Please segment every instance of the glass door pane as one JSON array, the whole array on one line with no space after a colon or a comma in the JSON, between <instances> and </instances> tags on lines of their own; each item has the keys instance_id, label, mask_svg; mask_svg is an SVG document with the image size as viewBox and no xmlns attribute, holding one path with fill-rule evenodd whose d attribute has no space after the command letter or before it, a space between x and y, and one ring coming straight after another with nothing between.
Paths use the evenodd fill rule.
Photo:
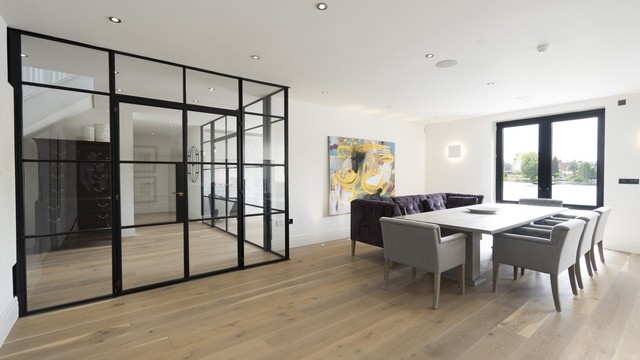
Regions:
<instances>
[{"instance_id":1,"label":"glass door pane","mask_svg":"<svg viewBox=\"0 0 640 360\"><path fill-rule=\"evenodd\" d=\"M533 125L507 127L503 129L503 171L502 175L503 185L503 195L502 199L505 201L517 201L521 198L538 198L538 148L539 126L535 124Z\"/></svg>"},{"instance_id":2,"label":"glass door pane","mask_svg":"<svg viewBox=\"0 0 640 360\"><path fill-rule=\"evenodd\" d=\"M596 206L597 198L597 158L598 124L597 117L557 122L552 123L552 155L552 190L553 198L560 199L566 204Z\"/></svg>"},{"instance_id":3,"label":"glass door pane","mask_svg":"<svg viewBox=\"0 0 640 360\"><path fill-rule=\"evenodd\" d=\"M187 133L189 156L187 165L190 170L188 187L189 201L189 242L190 274L195 275L238 266L237 209L237 162L236 158L237 140L236 127L237 117L208 113L188 112L188 120Z\"/></svg>"},{"instance_id":4,"label":"glass door pane","mask_svg":"<svg viewBox=\"0 0 640 360\"><path fill-rule=\"evenodd\" d=\"M184 210L186 201L184 179L186 168L183 162L182 129L182 111L178 110L131 104L119 103L120 142L120 194L122 253L122 281L124 290L184 277Z\"/></svg>"}]
</instances>

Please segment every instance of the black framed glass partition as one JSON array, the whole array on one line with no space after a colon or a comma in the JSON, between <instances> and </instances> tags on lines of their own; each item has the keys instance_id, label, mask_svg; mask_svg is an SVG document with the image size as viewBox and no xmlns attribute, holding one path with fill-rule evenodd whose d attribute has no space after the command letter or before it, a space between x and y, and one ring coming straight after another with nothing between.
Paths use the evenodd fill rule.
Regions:
<instances>
[{"instance_id":1,"label":"black framed glass partition","mask_svg":"<svg viewBox=\"0 0 640 360\"><path fill-rule=\"evenodd\" d=\"M174 283L194 278L288 259L287 88L283 86L246 79L37 34L9 29L9 74L15 97L18 239L17 288L21 314L43 311Z\"/></svg>"}]
</instances>

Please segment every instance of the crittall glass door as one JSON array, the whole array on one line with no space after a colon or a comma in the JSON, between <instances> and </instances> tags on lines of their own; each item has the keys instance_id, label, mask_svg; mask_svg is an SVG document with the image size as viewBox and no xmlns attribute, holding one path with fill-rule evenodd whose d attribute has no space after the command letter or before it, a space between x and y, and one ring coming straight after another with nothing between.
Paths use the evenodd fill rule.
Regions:
<instances>
[{"instance_id":1,"label":"crittall glass door","mask_svg":"<svg viewBox=\"0 0 640 360\"><path fill-rule=\"evenodd\" d=\"M603 204L604 119L604 110L593 110L584 112L502 123L497 125L497 201L517 201L521 198L552 198L562 200L566 206L592 208Z\"/></svg>"},{"instance_id":2,"label":"crittall glass door","mask_svg":"<svg viewBox=\"0 0 640 360\"><path fill-rule=\"evenodd\" d=\"M120 103L118 112L119 116L119 154L121 233L122 286L124 290L184 278L184 265L185 189L184 178L186 166L183 161L182 110L135 104Z\"/></svg>"}]
</instances>

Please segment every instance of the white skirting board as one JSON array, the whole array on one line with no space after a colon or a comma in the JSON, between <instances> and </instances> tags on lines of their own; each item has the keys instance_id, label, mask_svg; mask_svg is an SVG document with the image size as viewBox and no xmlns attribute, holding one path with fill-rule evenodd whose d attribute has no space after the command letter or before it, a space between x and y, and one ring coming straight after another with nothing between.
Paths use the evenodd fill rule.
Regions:
<instances>
[{"instance_id":1,"label":"white skirting board","mask_svg":"<svg viewBox=\"0 0 640 360\"><path fill-rule=\"evenodd\" d=\"M293 237L290 238L290 247L297 247L315 244L321 243L334 240L343 239L350 239L350 228L341 230L324 233L305 236Z\"/></svg>"},{"instance_id":2,"label":"white skirting board","mask_svg":"<svg viewBox=\"0 0 640 360\"><path fill-rule=\"evenodd\" d=\"M17 298L15 296L7 305L0 315L0 347L3 344L12 328L16 322L18 318L19 311Z\"/></svg>"},{"instance_id":3,"label":"white skirting board","mask_svg":"<svg viewBox=\"0 0 640 360\"><path fill-rule=\"evenodd\" d=\"M633 242L628 240L624 240L615 238L609 238L605 237L603 241L603 245L605 249L613 250L632 253L640 254L640 242L638 241ZM606 260L606 254L605 257Z\"/></svg>"}]
</instances>

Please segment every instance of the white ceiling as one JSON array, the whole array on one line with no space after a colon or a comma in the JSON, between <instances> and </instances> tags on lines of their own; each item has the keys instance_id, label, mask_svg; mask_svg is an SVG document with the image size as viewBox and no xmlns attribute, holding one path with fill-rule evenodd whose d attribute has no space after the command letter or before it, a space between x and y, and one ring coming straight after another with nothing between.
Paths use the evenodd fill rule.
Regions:
<instances>
[{"instance_id":1,"label":"white ceiling","mask_svg":"<svg viewBox=\"0 0 640 360\"><path fill-rule=\"evenodd\" d=\"M640 0L544 0L532 1L510 0L328 0L328 10L319 11L312 0L120 0L98 1L74 0L0 0L0 14L10 27L31 31L243 77L290 86L291 99L369 113L398 120L434 122L481 116L557 104L640 92ZM435 63L446 59L456 59L459 65L451 68L436 68ZM118 16L124 21L117 25L108 21L107 16ZM539 55L536 49L540 44L548 44L548 52ZM250 58L253 53L262 57L257 61ZM435 54L434 58L426 59L427 52Z\"/></svg>"}]
</instances>

